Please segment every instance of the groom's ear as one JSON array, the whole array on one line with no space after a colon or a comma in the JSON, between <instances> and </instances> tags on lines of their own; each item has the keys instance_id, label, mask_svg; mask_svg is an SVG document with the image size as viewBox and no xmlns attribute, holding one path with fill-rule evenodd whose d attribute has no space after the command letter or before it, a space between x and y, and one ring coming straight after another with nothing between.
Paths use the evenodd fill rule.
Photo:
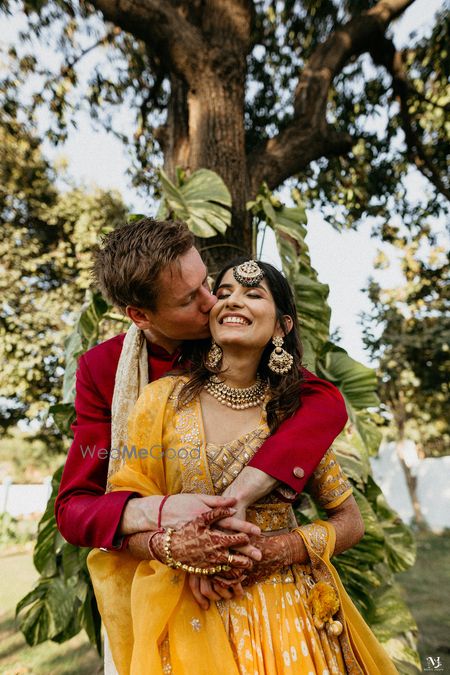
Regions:
<instances>
[{"instance_id":1,"label":"groom's ear","mask_svg":"<svg viewBox=\"0 0 450 675\"><path fill-rule=\"evenodd\" d=\"M148 310L131 306L127 306L125 311L127 315L139 329L144 330L149 330L152 326L152 313Z\"/></svg>"}]
</instances>

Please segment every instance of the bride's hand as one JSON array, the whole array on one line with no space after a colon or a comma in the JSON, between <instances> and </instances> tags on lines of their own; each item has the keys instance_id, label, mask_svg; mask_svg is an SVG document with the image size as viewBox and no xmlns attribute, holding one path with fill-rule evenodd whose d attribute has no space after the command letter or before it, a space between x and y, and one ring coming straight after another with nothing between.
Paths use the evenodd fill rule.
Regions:
<instances>
[{"instance_id":1,"label":"bride's hand","mask_svg":"<svg viewBox=\"0 0 450 675\"><path fill-rule=\"evenodd\" d=\"M170 538L170 551L172 559L191 566L205 568L229 564L230 549L235 549L249 544L249 536L244 533L227 533L211 527L223 518L230 518L235 510L229 508L219 507L199 516L179 529L174 531ZM165 564L167 558L164 546L167 540L167 534L163 532L154 533L150 531L136 534L131 536L128 541L128 549L136 557L144 559L157 559ZM252 561L247 555L233 553L232 566L242 569L249 569L252 565ZM256 547L251 548L257 551Z\"/></svg>"},{"instance_id":2,"label":"bride's hand","mask_svg":"<svg viewBox=\"0 0 450 675\"><path fill-rule=\"evenodd\" d=\"M229 599L242 597L244 591L242 587L242 583L246 576L238 570L231 570L225 574L228 576L233 573L234 579L221 580L215 576L211 578L203 577L196 575L189 575L188 583L194 598L201 608L205 610L209 608L210 602L215 602L222 599L229 600Z\"/></svg>"},{"instance_id":3,"label":"bride's hand","mask_svg":"<svg viewBox=\"0 0 450 675\"><path fill-rule=\"evenodd\" d=\"M230 549L246 545L250 542L248 536L244 533L227 533L212 527L215 523L223 518L228 518L233 515L233 509L219 507L201 515L178 530L174 531L171 538L171 554L174 560L191 565L204 568L222 564L228 564L229 560ZM233 567L248 569L252 567L252 562L246 555L233 554Z\"/></svg>"},{"instance_id":4,"label":"bride's hand","mask_svg":"<svg viewBox=\"0 0 450 675\"><path fill-rule=\"evenodd\" d=\"M297 563L304 563L309 560L306 548L300 535L295 532L271 536L267 536L261 535L252 537L252 543L260 549L262 556L261 562L255 562L253 568L248 574L243 585L251 585L263 580L272 575L278 572L284 567Z\"/></svg>"}]
</instances>

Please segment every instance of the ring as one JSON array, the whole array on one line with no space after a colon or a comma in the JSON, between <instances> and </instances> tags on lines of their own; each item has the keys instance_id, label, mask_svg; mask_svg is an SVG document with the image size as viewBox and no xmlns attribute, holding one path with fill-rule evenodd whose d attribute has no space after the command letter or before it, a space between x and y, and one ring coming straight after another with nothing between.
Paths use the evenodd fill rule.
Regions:
<instances>
[{"instance_id":1,"label":"ring","mask_svg":"<svg viewBox=\"0 0 450 675\"><path fill-rule=\"evenodd\" d=\"M234 561L234 557L233 554L229 553L227 558L227 562L230 566L232 565Z\"/></svg>"}]
</instances>

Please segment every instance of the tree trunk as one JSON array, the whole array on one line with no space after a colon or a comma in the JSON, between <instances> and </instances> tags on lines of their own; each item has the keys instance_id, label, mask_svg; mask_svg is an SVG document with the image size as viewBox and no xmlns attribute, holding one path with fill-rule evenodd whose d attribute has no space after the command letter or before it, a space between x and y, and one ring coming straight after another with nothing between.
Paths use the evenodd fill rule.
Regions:
<instances>
[{"instance_id":1,"label":"tree trunk","mask_svg":"<svg viewBox=\"0 0 450 675\"><path fill-rule=\"evenodd\" d=\"M411 469L405 460L405 455L404 451L405 447L405 439L402 439L396 442L396 452L400 462L405 478L414 513L414 522L419 529L425 529L428 527L419 502L417 491L417 477L412 473Z\"/></svg>"},{"instance_id":2,"label":"tree trunk","mask_svg":"<svg viewBox=\"0 0 450 675\"><path fill-rule=\"evenodd\" d=\"M174 180L177 166L187 168L189 161L189 126L187 100L188 92L188 87L182 78L172 74L170 80L171 94L168 106L167 119L161 143L164 155L164 168L171 179Z\"/></svg>"},{"instance_id":3,"label":"tree trunk","mask_svg":"<svg viewBox=\"0 0 450 675\"><path fill-rule=\"evenodd\" d=\"M212 275L231 258L241 254L251 255L251 222L246 210L246 202L250 199L245 150L244 113L244 74L238 80L233 72L233 78L218 77L210 68L199 72L195 84L188 86L176 77L172 77L172 89L164 143L165 168L173 178L177 165L191 172L204 168L211 169L221 176L230 191L232 199L232 224L225 236L197 240L197 245Z\"/></svg>"}]
</instances>

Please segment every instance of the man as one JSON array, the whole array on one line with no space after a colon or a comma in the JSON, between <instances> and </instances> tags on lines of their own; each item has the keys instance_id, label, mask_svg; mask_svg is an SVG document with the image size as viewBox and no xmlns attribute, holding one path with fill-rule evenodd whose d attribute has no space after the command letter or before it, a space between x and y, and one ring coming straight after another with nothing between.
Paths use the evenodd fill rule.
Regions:
<instances>
[{"instance_id":1,"label":"man","mask_svg":"<svg viewBox=\"0 0 450 675\"><path fill-rule=\"evenodd\" d=\"M334 386L305 371L305 381L301 392L302 404L295 416L285 421L275 435L268 438L249 464L222 497L202 495L173 495L166 501L161 512L162 497L141 497L129 492L105 492L111 443L111 409L117 370L125 335L119 335L93 348L79 359L75 404L77 417L73 427L74 439L68 455L55 508L58 527L67 541L80 546L118 548L123 546L124 536L155 529L160 524L177 528L210 509L236 505L237 515L221 522L222 526L248 533L252 531L242 520L247 506L271 491L279 482L290 489L291 493L300 493L326 451L345 424L347 417L342 397ZM144 219L111 231L96 256L94 270L97 281L105 297L124 312L145 335L148 355L148 380L152 381L183 365L183 341L209 337L208 313L217 300L210 292L206 268L193 244L193 237L184 223ZM246 555L252 555L252 547L246 547Z\"/></svg>"}]
</instances>

